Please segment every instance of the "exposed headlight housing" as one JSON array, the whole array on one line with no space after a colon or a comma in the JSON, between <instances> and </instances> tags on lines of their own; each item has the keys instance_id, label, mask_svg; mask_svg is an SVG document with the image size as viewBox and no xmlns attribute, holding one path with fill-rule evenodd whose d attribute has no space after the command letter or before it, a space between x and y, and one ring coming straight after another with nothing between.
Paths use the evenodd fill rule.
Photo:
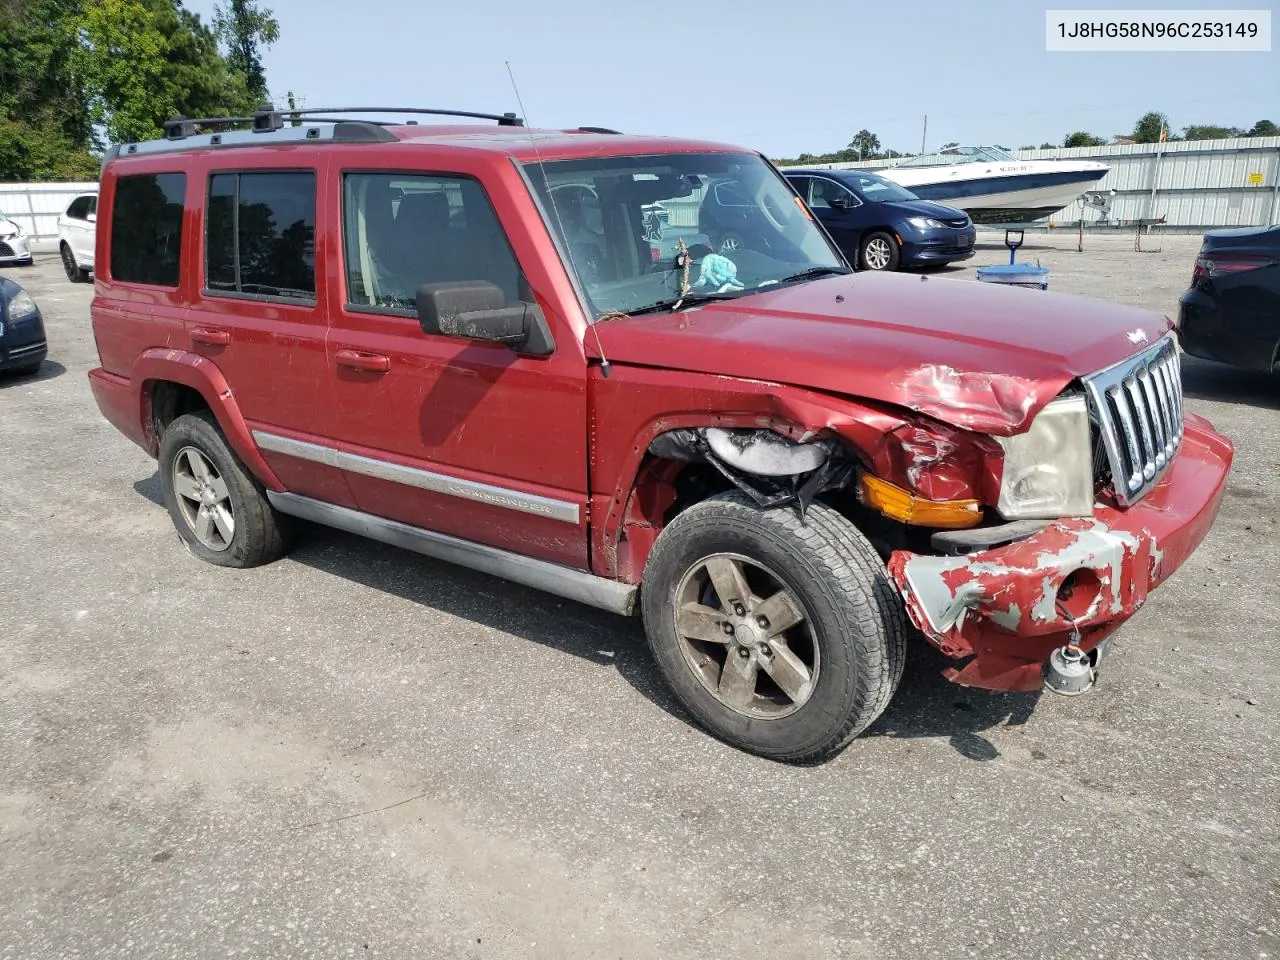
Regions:
<instances>
[{"instance_id":1,"label":"exposed headlight housing","mask_svg":"<svg viewBox=\"0 0 1280 960\"><path fill-rule=\"evenodd\" d=\"M36 303L25 290L20 290L9 302L7 310L8 319L12 324L38 313Z\"/></svg>"},{"instance_id":2,"label":"exposed headlight housing","mask_svg":"<svg viewBox=\"0 0 1280 960\"><path fill-rule=\"evenodd\" d=\"M1094 493L1088 408L1084 396L1069 396L1052 401L1034 419L1029 430L1019 435L994 438L1004 450L1004 467L997 509L1005 519L1052 518L1093 515Z\"/></svg>"},{"instance_id":3,"label":"exposed headlight housing","mask_svg":"<svg viewBox=\"0 0 1280 960\"><path fill-rule=\"evenodd\" d=\"M918 230L944 229L945 225L940 221L932 218L922 217L911 217L906 219L909 224Z\"/></svg>"}]
</instances>

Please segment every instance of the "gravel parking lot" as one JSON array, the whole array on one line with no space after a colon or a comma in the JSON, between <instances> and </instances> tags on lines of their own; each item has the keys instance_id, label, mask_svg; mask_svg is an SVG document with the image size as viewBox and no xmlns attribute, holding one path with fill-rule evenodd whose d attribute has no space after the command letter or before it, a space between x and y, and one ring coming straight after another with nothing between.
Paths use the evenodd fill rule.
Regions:
<instances>
[{"instance_id":1,"label":"gravel parking lot","mask_svg":"<svg viewBox=\"0 0 1280 960\"><path fill-rule=\"evenodd\" d=\"M1280 380L1186 359L1187 404L1233 438L1238 458L1222 513L1208 541L1117 636L1099 689L1079 700L956 689L938 676L939 658L917 649L895 702L871 731L828 765L795 769L739 753L692 728L661 686L638 624L326 529L310 528L291 557L267 568L232 572L203 564L183 552L162 506L154 464L98 415L84 373L97 362L89 316L92 287L67 283L54 255L4 274L26 285L45 312L52 352L40 375L0 383L0 958L184 957L615 958L1280 957L1280 757L1278 734L1280 515ZM1073 234L1030 234L1018 257L1051 267L1051 289L1172 311L1189 278L1199 237L1134 238L1090 235L1081 254ZM997 235L983 235L978 255L950 276L1008 259Z\"/></svg>"}]
</instances>

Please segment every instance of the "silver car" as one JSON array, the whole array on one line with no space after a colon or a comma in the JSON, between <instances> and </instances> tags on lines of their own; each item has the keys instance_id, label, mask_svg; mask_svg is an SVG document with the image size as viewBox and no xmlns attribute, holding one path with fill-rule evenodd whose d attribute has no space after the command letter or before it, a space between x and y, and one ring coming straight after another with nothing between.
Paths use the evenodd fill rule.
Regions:
<instances>
[{"instance_id":1,"label":"silver car","mask_svg":"<svg viewBox=\"0 0 1280 960\"><path fill-rule=\"evenodd\" d=\"M27 237L21 226L13 219L7 216L4 212L0 211L0 265L15 264L31 265L32 260Z\"/></svg>"}]
</instances>

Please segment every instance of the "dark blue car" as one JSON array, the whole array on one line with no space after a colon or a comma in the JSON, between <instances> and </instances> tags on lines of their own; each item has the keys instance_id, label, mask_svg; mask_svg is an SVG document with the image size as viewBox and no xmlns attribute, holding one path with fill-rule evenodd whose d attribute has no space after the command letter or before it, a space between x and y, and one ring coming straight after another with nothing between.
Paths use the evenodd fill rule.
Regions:
<instances>
[{"instance_id":1,"label":"dark blue car","mask_svg":"<svg viewBox=\"0 0 1280 960\"><path fill-rule=\"evenodd\" d=\"M0 373L32 373L39 369L48 352L42 316L35 302L19 284L5 277L0 276Z\"/></svg>"},{"instance_id":2,"label":"dark blue car","mask_svg":"<svg viewBox=\"0 0 1280 960\"><path fill-rule=\"evenodd\" d=\"M909 266L941 265L973 257L976 231L965 211L921 199L899 185L874 174L855 170L786 170L786 175L855 268L867 270L893 270Z\"/></svg>"}]
</instances>

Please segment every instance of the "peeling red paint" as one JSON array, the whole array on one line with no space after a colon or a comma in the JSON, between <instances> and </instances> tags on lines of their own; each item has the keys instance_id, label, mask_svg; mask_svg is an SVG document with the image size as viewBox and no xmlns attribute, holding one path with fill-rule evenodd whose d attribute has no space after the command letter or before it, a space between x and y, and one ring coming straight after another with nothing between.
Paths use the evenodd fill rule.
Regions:
<instances>
[{"instance_id":1,"label":"peeling red paint","mask_svg":"<svg viewBox=\"0 0 1280 960\"><path fill-rule=\"evenodd\" d=\"M946 655L969 662L946 672L956 683L1005 690L1028 690L1040 687L1040 666L1054 648L1070 640L1072 624L1080 631L1082 649L1091 650L1141 608L1150 592L1176 569L1205 536L1219 508L1232 457L1230 445L1189 415L1182 449L1169 473L1142 501L1124 511L1099 503L1093 518L1055 520L1036 534L1010 545L954 558L896 551L887 565L914 625Z\"/></svg>"}]
</instances>

